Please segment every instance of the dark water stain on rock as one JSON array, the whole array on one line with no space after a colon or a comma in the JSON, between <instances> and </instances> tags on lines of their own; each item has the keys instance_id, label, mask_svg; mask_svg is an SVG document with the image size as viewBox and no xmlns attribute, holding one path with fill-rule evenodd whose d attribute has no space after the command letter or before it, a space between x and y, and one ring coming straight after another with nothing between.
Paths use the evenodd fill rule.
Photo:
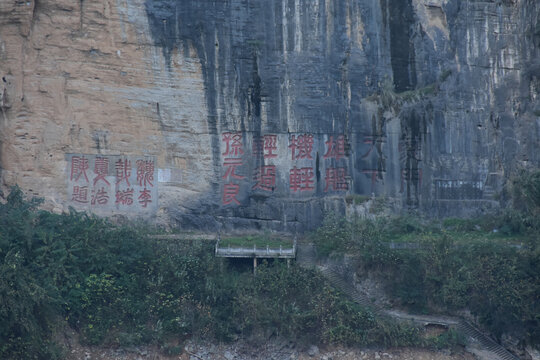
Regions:
<instances>
[{"instance_id":1,"label":"dark water stain on rock","mask_svg":"<svg viewBox=\"0 0 540 360\"><path fill-rule=\"evenodd\" d=\"M384 44L375 39L381 31L370 17L380 14L379 4L348 0L336 1L310 0L258 1L236 0L215 1L201 0L148 0L145 4L154 43L162 49L166 61L169 67L176 53L189 57L193 48L202 66L208 112L207 121L212 137L211 146L216 177L220 176L220 134L225 131L240 131L247 134L279 133L283 134L309 132L321 137L327 134L351 134L365 131L360 120L364 116L358 105L362 97L374 92L379 79L388 73L388 69L377 65L385 62L380 58L388 53ZM231 216L245 216L242 209L233 209ZM325 175L318 169L317 180ZM217 196L219 184L214 187ZM281 219L283 215L280 210L277 215ZM362 36L360 29L368 32ZM314 196L322 196L322 190Z\"/></svg>"},{"instance_id":2,"label":"dark water stain on rock","mask_svg":"<svg viewBox=\"0 0 540 360\"><path fill-rule=\"evenodd\" d=\"M413 27L415 23L411 0L382 0L381 3L385 25L389 27L392 72L393 72L394 87L397 92L401 92L414 89L416 86L416 75L415 52L413 38Z\"/></svg>"},{"instance_id":3,"label":"dark water stain on rock","mask_svg":"<svg viewBox=\"0 0 540 360\"><path fill-rule=\"evenodd\" d=\"M422 207L431 213L454 214L480 203L476 197L464 207L462 199L444 199L444 203L437 203L437 183L450 187L454 180L476 183L515 167L515 156L526 154L529 162L538 165L540 158L534 147L519 145L539 143L537 133L526 130L538 91L530 84L538 79L531 65L521 73L518 67L533 64L538 57L538 3L532 0L523 1L520 5L451 1L425 12L435 17L432 24L416 13L421 6L409 0L219 0L146 0L145 5L154 44L162 49L165 60L170 68L175 56L198 58L202 67L214 169L217 179L221 178L220 135L226 131L239 131L246 135L312 133L320 144L318 161L313 164L317 180L316 190L310 198L291 198L288 194L277 191L268 196L246 196L240 207L223 209L219 205L220 185L218 180L213 185L213 200L203 206L208 212L217 211L239 227L258 220L282 223L318 222L308 217L340 206L324 197L325 166L324 143L329 135L347 134L348 160L351 193L385 195L397 198L407 207ZM384 79L390 79L393 97L411 93L412 99L401 109L368 105L368 97L383 93ZM507 65L509 57L519 58L519 64ZM499 130L491 126L493 119L501 119ZM396 127L388 122L393 118L399 120ZM443 86L439 83L442 74L446 74ZM262 164L262 158L256 158L254 164ZM388 133L390 125L398 134Z\"/></svg>"}]
</instances>

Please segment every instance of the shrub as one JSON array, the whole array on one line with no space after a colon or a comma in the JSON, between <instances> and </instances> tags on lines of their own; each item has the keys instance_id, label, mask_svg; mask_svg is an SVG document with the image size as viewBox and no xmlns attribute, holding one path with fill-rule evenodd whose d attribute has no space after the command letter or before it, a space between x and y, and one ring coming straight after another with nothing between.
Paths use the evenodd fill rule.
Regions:
<instances>
[{"instance_id":1,"label":"shrub","mask_svg":"<svg viewBox=\"0 0 540 360\"><path fill-rule=\"evenodd\" d=\"M324 343L363 344L385 343L389 337L412 331L407 328L391 328L331 287L318 272L294 266L288 268L281 263L261 264L255 277L213 257L213 244L203 241L165 240L152 242L140 228L115 225L105 220L74 211L59 215L37 210L39 200L26 201L19 189L14 188L5 204L0 205L0 357L8 359L32 358L43 359L58 359L62 354L52 341L54 328L67 324L78 331L84 343L93 344L135 345L145 343L161 345L166 352L177 353L179 346L169 344L170 337L181 341L189 336L230 341L242 336L255 341L265 340L273 334L303 341L317 340ZM349 246L367 239L377 229L369 223L352 227L343 222L344 228L334 227L331 233L349 241L335 244Z\"/></svg>"},{"instance_id":2,"label":"shrub","mask_svg":"<svg viewBox=\"0 0 540 360\"><path fill-rule=\"evenodd\" d=\"M314 237L317 248L318 256L327 257L333 252L345 252L351 246L351 238L353 234L351 228L351 224L346 219L339 217L334 213L330 213L325 218L321 227L315 232Z\"/></svg>"},{"instance_id":3,"label":"shrub","mask_svg":"<svg viewBox=\"0 0 540 360\"><path fill-rule=\"evenodd\" d=\"M540 327L540 303L538 299L540 284L537 280L540 272L540 255L538 234L528 230L521 234L520 240L526 241L523 249L502 241L496 241L491 230L493 225L512 227L520 213L513 209L514 217L485 218L464 220L450 219L444 221L442 230L435 224L427 224L410 216L393 219L372 221L368 220L343 221L332 223L324 222L323 227L314 234L318 248L326 246L336 252L345 251L358 254L364 271L375 271L384 282L387 293L407 307L419 312L444 310L451 311L469 309L490 332L499 337L506 331L530 343L538 343ZM405 243L412 241L414 246L391 248L390 243L399 242L404 239ZM330 236L335 232L339 235L336 228L349 229L345 236ZM334 244L339 238L339 246L325 244L324 240Z\"/></svg>"}]
</instances>

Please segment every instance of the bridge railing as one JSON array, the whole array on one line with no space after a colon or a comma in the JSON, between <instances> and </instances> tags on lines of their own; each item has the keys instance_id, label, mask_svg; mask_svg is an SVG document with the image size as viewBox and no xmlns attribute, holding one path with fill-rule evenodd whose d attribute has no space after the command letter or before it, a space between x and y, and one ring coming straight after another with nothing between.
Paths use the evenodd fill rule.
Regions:
<instances>
[{"instance_id":1,"label":"bridge railing","mask_svg":"<svg viewBox=\"0 0 540 360\"><path fill-rule=\"evenodd\" d=\"M253 247L246 247L232 246L220 247L220 237L218 236L215 247L215 253L216 257L235 257L258 258L295 258L296 254L297 246L296 235L294 239L292 248L285 248L281 245L277 248L272 248L268 245L265 247L257 247L254 243Z\"/></svg>"}]
</instances>

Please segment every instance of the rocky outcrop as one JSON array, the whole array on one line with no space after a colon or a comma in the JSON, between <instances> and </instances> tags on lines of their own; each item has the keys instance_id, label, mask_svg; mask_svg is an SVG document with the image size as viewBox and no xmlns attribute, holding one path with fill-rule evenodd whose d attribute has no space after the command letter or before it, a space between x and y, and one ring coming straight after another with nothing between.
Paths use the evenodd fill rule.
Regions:
<instances>
[{"instance_id":1,"label":"rocky outcrop","mask_svg":"<svg viewBox=\"0 0 540 360\"><path fill-rule=\"evenodd\" d=\"M0 5L0 74L3 78L0 160L2 186L18 184L29 193L44 197L49 208L60 212L70 206L103 214L155 217L160 221L205 229L252 227L294 231L316 226L326 211L345 212L347 196L363 195L385 197L402 209L415 209L439 216L472 214L498 207L497 196L506 180L518 169L539 167L540 111L538 96L540 85L540 6L536 1L358 0L192 1L178 0L22 1L8 0Z\"/></svg>"}]
</instances>

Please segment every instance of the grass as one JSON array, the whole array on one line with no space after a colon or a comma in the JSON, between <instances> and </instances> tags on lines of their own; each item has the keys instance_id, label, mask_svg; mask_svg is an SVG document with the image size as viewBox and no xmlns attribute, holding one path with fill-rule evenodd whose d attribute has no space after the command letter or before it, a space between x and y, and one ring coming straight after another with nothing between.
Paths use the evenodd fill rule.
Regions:
<instances>
[{"instance_id":1,"label":"grass","mask_svg":"<svg viewBox=\"0 0 540 360\"><path fill-rule=\"evenodd\" d=\"M347 204L351 204L354 203L355 205L359 205L364 203L370 200L372 198L371 197L367 195L352 194L345 196L345 202L346 200Z\"/></svg>"},{"instance_id":2,"label":"grass","mask_svg":"<svg viewBox=\"0 0 540 360\"><path fill-rule=\"evenodd\" d=\"M527 237L520 234L506 235L499 233L479 231L474 232L468 231L446 231L435 232L415 233L388 235L385 240L396 243L423 243L444 238L445 236L453 240L454 244L459 245L465 245L474 242L481 242L486 241L494 244L507 245L519 245L526 242Z\"/></svg>"},{"instance_id":3,"label":"grass","mask_svg":"<svg viewBox=\"0 0 540 360\"><path fill-rule=\"evenodd\" d=\"M537 207L529 206L533 214L507 209L499 215L489 215L477 218L459 219L429 220L410 215L370 219L356 219L352 221L330 214L313 236L318 256L356 255L359 263L357 276L371 272L380 278L386 292L392 299L394 303L416 312L436 311L450 312L467 310L477 318L479 323L495 337L499 339L505 334L518 338L525 343L537 344L540 337L540 323L538 319L540 305L538 301L540 264L539 224L537 218ZM460 341L452 333L445 337L428 340L434 348L447 346L446 341ZM390 246L392 242L402 246Z\"/></svg>"},{"instance_id":4,"label":"grass","mask_svg":"<svg viewBox=\"0 0 540 360\"><path fill-rule=\"evenodd\" d=\"M379 214L383 212L384 211L387 204L387 199L384 197L375 197L372 205L370 209L369 210L370 213L375 214Z\"/></svg>"},{"instance_id":5,"label":"grass","mask_svg":"<svg viewBox=\"0 0 540 360\"><path fill-rule=\"evenodd\" d=\"M413 101L418 100L423 97L431 95L436 93L437 89L436 84L431 84L424 87L412 90L402 92L397 94L402 100L407 101Z\"/></svg>"},{"instance_id":6,"label":"grass","mask_svg":"<svg viewBox=\"0 0 540 360\"><path fill-rule=\"evenodd\" d=\"M221 248L226 247L235 247L252 248L254 245L258 248L266 248L267 246L272 249L279 249L280 247L285 248L292 248L293 244L292 239L288 238L266 236L260 235L252 235L250 236L235 237L223 238L221 239L219 245Z\"/></svg>"},{"instance_id":7,"label":"grass","mask_svg":"<svg viewBox=\"0 0 540 360\"><path fill-rule=\"evenodd\" d=\"M475 219L446 218L440 222L434 221L428 223L416 220L410 217L397 217L390 221L382 232L381 240L396 243L424 243L445 238L451 239L454 244L459 245L466 245L475 242L489 242L494 244L507 245L519 245L527 242L528 236L522 233L516 233L508 230L504 225L492 223L487 220Z\"/></svg>"}]
</instances>

